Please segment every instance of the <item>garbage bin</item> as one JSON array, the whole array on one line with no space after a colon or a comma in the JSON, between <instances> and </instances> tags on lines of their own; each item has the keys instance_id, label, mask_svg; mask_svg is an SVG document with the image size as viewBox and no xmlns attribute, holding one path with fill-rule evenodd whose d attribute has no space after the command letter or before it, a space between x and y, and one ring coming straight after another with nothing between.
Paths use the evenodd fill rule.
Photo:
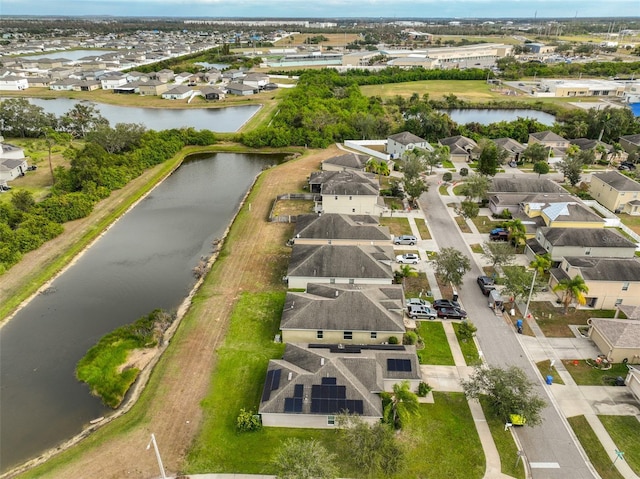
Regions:
<instances>
[{"instance_id":1,"label":"garbage bin","mask_svg":"<svg viewBox=\"0 0 640 479\"><path fill-rule=\"evenodd\" d=\"M552 385L553 383L553 376L551 375L547 375L546 378L546 384L548 385Z\"/></svg>"}]
</instances>

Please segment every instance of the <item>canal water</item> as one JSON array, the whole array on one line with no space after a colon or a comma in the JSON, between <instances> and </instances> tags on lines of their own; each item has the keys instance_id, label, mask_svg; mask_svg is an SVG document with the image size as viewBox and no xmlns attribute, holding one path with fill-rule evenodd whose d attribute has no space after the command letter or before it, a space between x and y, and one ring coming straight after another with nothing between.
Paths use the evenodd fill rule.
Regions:
<instances>
[{"instance_id":1,"label":"canal water","mask_svg":"<svg viewBox=\"0 0 640 479\"><path fill-rule=\"evenodd\" d=\"M76 435L91 420L109 412L97 398L90 396L88 387L76 381L74 373L76 363L103 335L158 308L175 310L196 283L192 271L202 256L211 255L213 238L222 236L255 177L265 166L282 161L282 155L218 154L192 156L134 208L117 222L72 266L55 280L47 294L39 294L0 330L0 471L5 471Z\"/></svg>"},{"instance_id":2,"label":"canal water","mask_svg":"<svg viewBox=\"0 0 640 479\"><path fill-rule=\"evenodd\" d=\"M465 124L473 122L486 125L503 121L511 122L521 118L529 118L534 119L543 124L550 126L554 125L555 116L541 111L526 109L455 109L445 111L451 118L454 121L459 124Z\"/></svg>"}]
</instances>

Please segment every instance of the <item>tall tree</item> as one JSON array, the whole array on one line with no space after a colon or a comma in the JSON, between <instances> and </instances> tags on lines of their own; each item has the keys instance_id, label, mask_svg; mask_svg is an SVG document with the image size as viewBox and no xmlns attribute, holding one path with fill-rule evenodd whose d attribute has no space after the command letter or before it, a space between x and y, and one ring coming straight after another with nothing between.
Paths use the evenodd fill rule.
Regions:
<instances>
[{"instance_id":1,"label":"tall tree","mask_svg":"<svg viewBox=\"0 0 640 479\"><path fill-rule=\"evenodd\" d=\"M425 150L415 148L405 153L403 157L403 184L404 190L412 203L423 193L428 191L428 186L422 178L421 175L425 170L424 154Z\"/></svg>"},{"instance_id":2,"label":"tall tree","mask_svg":"<svg viewBox=\"0 0 640 479\"><path fill-rule=\"evenodd\" d=\"M538 161L534 163L533 168L533 172L538 174L538 177L545 174L549 173L550 169L550 167L547 161L545 160L541 160L543 161Z\"/></svg>"},{"instance_id":3,"label":"tall tree","mask_svg":"<svg viewBox=\"0 0 640 479\"><path fill-rule=\"evenodd\" d=\"M461 187L461 191L468 201L481 200L485 198L490 187L490 179L486 176L477 174L468 176Z\"/></svg>"},{"instance_id":4,"label":"tall tree","mask_svg":"<svg viewBox=\"0 0 640 479\"><path fill-rule=\"evenodd\" d=\"M100 113L98 109L95 105L78 103L60 118L61 124L65 131L69 133L75 138L84 138L89 132L94 130L99 125L109 124L108 122Z\"/></svg>"},{"instance_id":5,"label":"tall tree","mask_svg":"<svg viewBox=\"0 0 640 479\"><path fill-rule=\"evenodd\" d=\"M582 172L583 164L582 160L577 156L568 156L562 161L558 162L558 168L563 174L567 181L573 186L574 186L580 182Z\"/></svg>"},{"instance_id":6,"label":"tall tree","mask_svg":"<svg viewBox=\"0 0 640 479\"><path fill-rule=\"evenodd\" d=\"M496 143L488 139L484 139L479 142L480 152L477 164L477 172L482 175L489 176L495 176L495 175L508 156L508 152L503 148L499 147Z\"/></svg>"},{"instance_id":7,"label":"tall tree","mask_svg":"<svg viewBox=\"0 0 640 479\"><path fill-rule=\"evenodd\" d=\"M542 255L536 255L534 260L530 262L530 267L537 270L538 274L542 275L551 269L552 263L551 257L549 253L546 253Z\"/></svg>"},{"instance_id":8,"label":"tall tree","mask_svg":"<svg viewBox=\"0 0 640 479\"><path fill-rule=\"evenodd\" d=\"M442 146L438 146L434 147L433 151L427 151L424 156L424 160L426 165L429 169L429 174L433 174L433 167L437 166L450 158L450 151L449 146L446 145Z\"/></svg>"},{"instance_id":9,"label":"tall tree","mask_svg":"<svg viewBox=\"0 0 640 479\"><path fill-rule=\"evenodd\" d=\"M468 380L463 380L462 385L467 398L476 399L485 394L488 399L491 410L496 417L508 423L511 414L518 414L526 418L526 426L536 426L542 423L541 412L546 405L545 401L534 392L534 382L529 380L523 370L513 366L507 369L496 367L482 367L478 366Z\"/></svg>"},{"instance_id":10,"label":"tall tree","mask_svg":"<svg viewBox=\"0 0 640 479\"><path fill-rule=\"evenodd\" d=\"M336 465L336 455L327 451L325 447L316 440L301 440L294 438L288 438L278 450L272 461L277 471L277 475L278 479L332 479L337 477L338 473Z\"/></svg>"},{"instance_id":11,"label":"tall tree","mask_svg":"<svg viewBox=\"0 0 640 479\"><path fill-rule=\"evenodd\" d=\"M483 258L489 261L494 268L510 264L515 260L515 254L510 245L504 242L489 241L484 243L483 248L484 251L482 255Z\"/></svg>"},{"instance_id":12,"label":"tall tree","mask_svg":"<svg viewBox=\"0 0 640 479\"><path fill-rule=\"evenodd\" d=\"M588 293L589 289L584 280L579 274L572 278L564 278L559 281L560 282L553 287L553 292L562 291L563 295L562 301L564 306L564 314L567 315L570 304L574 301L581 305L586 304L586 300L585 293Z\"/></svg>"},{"instance_id":13,"label":"tall tree","mask_svg":"<svg viewBox=\"0 0 640 479\"><path fill-rule=\"evenodd\" d=\"M516 266L512 267L506 267L503 269L504 275L504 281L503 292L509 295L513 303L521 302L529 298L529 294L533 298L539 290L533 283L533 271L521 267Z\"/></svg>"},{"instance_id":14,"label":"tall tree","mask_svg":"<svg viewBox=\"0 0 640 479\"><path fill-rule=\"evenodd\" d=\"M462 282L464 276L471 268L470 259L465 255L453 247L444 247L436 256L434 262L436 273L445 284L451 283L455 286L459 286Z\"/></svg>"},{"instance_id":15,"label":"tall tree","mask_svg":"<svg viewBox=\"0 0 640 479\"><path fill-rule=\"evenodd\" d=\"M516 218L511 220L506 223L506 227L509 233L509 236L516 249L519 245L523 244L526 238L526 227L521 220Z\"/></svg>"},{"instance_id":16,"label":"tall tree","mask_svg":"<svg viewBox=\"0 0 640 479\"><path fill-rule=\"evenodd\" d=\"M540 143L530 143L521 154L521 158L525 161L527 161L534 164L540 161L547 161L549 153L546 147Z\"/></svg>"},{"instance_id":17,"label":"tall tree","mask_svg":"<svg viewBox=\"0 0 640 479\"><path fill-rule=\"evenodd\" d=\"M383 418L386 423L396 429L400 429L408 424L412 416L418 415L419 405L417 395L410 390L410 384L407 380L402 382L394 384L392 393L385 392L381 393L383 404Z\"/></svg>"}]
</instances>

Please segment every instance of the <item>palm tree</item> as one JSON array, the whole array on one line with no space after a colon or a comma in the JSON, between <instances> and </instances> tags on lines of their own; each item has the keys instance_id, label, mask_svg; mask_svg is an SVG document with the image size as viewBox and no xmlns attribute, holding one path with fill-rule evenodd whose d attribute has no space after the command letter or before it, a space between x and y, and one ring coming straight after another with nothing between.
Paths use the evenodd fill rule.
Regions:
<instances>
[{"instance_id":1,"label":"palm tree","mask_svg":"<svg viewBox=\"0 0 640 479\"><path fill-rule=\"evenodd\" d=\"M419 408L418 396L410 390L410 384L407 380L402 382L394 384L392 393L385 392L381 394L383 401L383 416L384 422L391 425L396 429L400 429L407 424L411 417L417 415Z\"/></svg>"},{"instance_id":2,"label":"palm tree","mask_svg":"<svg viewBox=\"0 0 640 479\"><path fill-rule=\"evenodd\" d=\"M514 219L506 223L506 227L509 233L510 238L514 245L516 249L526 238L526 228L520 219Z\"/></svg>"},{"instance_id":3,"label":"palm tree","mask_svg":"<svg viewBox=\"0 0 640 479\"><path fill-rule=\"evenodd\" d=\"M567 315L569 306L574 300L579 304L582 305L586 304L586 298L584 294L588 293L589 289L584 280L579 274L572 278L563 278L553 289L554 292L559 291L564 291L563 297L562 301L564 305L564 314Z\"/></svg>"},{"instance_id":4,"label":"palm tree","mask_svg":"<svg viewBox=\"0 0 640 479\"><path fill-rule=\"evenodd\" d=\"M552 264L551 258L549 254L550 253L546 253L542 255L536 255L535 260L531 261L530 266L531 267L537 270L540 275L542 275L549 270Z\"/></svg>"},{"instance_id":5,"label":"palm tree","mask_svg":"<svg viewBox=\"0 0 640 479\"><path fill-rule=\"evenodd\" d=\"M400 280L404 285L404 279L408 277L417 277L418 273L411 265L407 264L403 264L398 271L395 272L396 277L396 281Z\"/></svg>"}]
</instances>

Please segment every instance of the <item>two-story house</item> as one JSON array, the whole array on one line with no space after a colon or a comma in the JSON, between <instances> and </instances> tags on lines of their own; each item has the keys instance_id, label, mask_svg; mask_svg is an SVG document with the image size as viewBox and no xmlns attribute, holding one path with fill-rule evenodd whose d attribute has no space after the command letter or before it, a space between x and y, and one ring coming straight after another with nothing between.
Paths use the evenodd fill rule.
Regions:
<instances>
[{"instance_id":1,"label":"two-story house","mask_svg":"<svg viewBox=\"0 0 640 479\"><path fill-rule=\"evenodd\" d=\"M379 215L385 208L384 202L379 195L379 183L375 175L352 170L350 171L320 171L311 173L309 183L311 193L319 193L322 199L316 206L316 212L329 213L365 215Z\"/></svg>"},{"instance_id":2,"label":"two-story house","mask_svg":"<svg viewBox=\"0 0 640 479\"><path fill-rule=\"evenodd\" d=\"M591 196L601 204L611 211L627 213L633 215L640 215L640 183L624 175L617 171L612 170L600 173L596 173L592 174L589 190Z\"/></svg>"},{"instance_id":3,"label":"two-story house","mask_svg":"<svg viewBox=\"0 0 640 479\"><path fill-rule=\"evenodd\" d=\"M473 152L478 149L477 143L473 140L464 136L459 135L445 138L439 140L439 144L442 146L448 146L450 151L450 160L456 162L470 162L473 156Z\"/></svg>"},{"instance_id":4,"label":"two-story house","mask_svg":"<svg viewBox=\"0 0 640 479\"><path fill-rule=\"evenodd\" d=\"M421 148L429 151L433 151L433 148L428 141L417 136L407 131L405 131L388 137L386 150L390 155L392 159L397 159L401 158L405 152L413 150L415 148Z\"/></svg>"},{"instance_id":5,"label":"two-story house","mask_svg":"<svg viewBox=\"0 0 640 479\"><path fill-rule=\"evenodd\" d=\"M323 244L346 245L389 245L392 238L388 227L380 225L378 217L367 215L323 214L319 215L310 214L297 216L294 233L293 244Z\"/></svg>"}]
</instances>

